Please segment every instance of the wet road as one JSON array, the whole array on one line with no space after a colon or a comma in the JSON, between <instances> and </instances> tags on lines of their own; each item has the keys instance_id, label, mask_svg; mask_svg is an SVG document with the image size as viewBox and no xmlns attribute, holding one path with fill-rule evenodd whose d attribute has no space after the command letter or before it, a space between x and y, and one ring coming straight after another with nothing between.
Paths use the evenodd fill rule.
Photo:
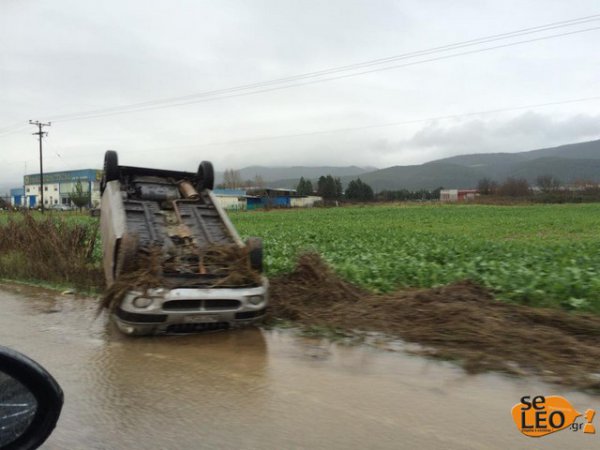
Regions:
<instances>
[{"instance_id":1,"label":"wet road","mask_svg":"<svg viewBox=\"0 0 600 450\"><path fill-rule=\"evenodd\" d=\"M535 440L519 434L510 416L510 409L524 395L565 395L581 412L588 408L600 408L600 398L544 385L530 379L516 380L497 375L469 376L453 365L365 346L351 347L336 345L325 340L296 337L290 332L253 329L208 335L152 338L129 338L119 335L102 317L95 319L95 301L67 296L39 289L0 285L0 344L17 349L41 363L55 376L65 391L66 402L57 427L44 449L196 449L200 448L261 449L345 449L354 448L385 449L506 449L510 448L587 449L600 446L600 434L588 435L567 430Z\"/></svg>"}]
</instances>

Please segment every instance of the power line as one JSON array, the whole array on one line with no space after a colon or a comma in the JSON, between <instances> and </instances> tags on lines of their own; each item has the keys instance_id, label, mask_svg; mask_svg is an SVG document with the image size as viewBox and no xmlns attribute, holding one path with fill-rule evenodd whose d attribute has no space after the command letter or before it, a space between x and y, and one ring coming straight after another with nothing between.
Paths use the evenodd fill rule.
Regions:
<instances>
[{"instance_id":1,"label":"power line","mask_svg":"<svg viewBox=\"0 0 600 450\"><path fill-rule=\"evenodd\" d=\"M6 127L0 131L0 137L1 137L19 132L28 127L25 125L20 124L22 125L16 126L15 125L8 127Z\"/></svg>"},{"instance_id":2,"label":"power line","mask_svg":"<svg viewBox=\"0 0 600 450\"><path fill-rule=\"evenodd\" d=\"M178 102L194 98L218 95L244 90L263 87L274 84L296 81L303 79L367 67L409 58L431 54L504 39L570 26L582 24L600 20L600 14L596 14L579 18L551 23L483 37L432 48L381 58L353 64L335 67L266 81L248 84L176 97L168 98L88 111L81 113L73 113L54 116L55 120L69 117L74 115L93 114L116 111L125 108L139 108L164 103Z\"/></svg>"},{"instance_id":3,"label":"power line","mask_svg":"<svg viewBox=\"0 0 600 450\"><path fill-rule=\"evenodd\" d=\"M173 107L240 96L253 95L261 93L358 76L379 71L391 70L409 66L507 47L596 30L600 27L589 28L524 40L421 60L404 64L382 67L376 67L366 70L350 73L343 73L367 67L371 67L396 61L429 55L516 37L600 20L600 15L592 15L584 17L527 28L418 51L342 66L261 82L248 84L182 96L149 101L113 107L53 116L53 121L68 121L94 118ZM342 73L342 75L323 78L337 73ZM303 80L309 80L304 82L294 83Z\"/></svg>"},{"instance_id":4,"label":"power line","mask_svg":"<svg viewBox=\"0 0 600 450\"><path fill-rule=\"evenodd\" d=\"M63 122L111 116L121 114L168 108L212 101L235 97L239 97L280 90L301 86L353 77L381 71L391 70L442 60L503 48L554 38L596 30L600 30L600 27L594 27L585 29L526 40L468 51L397 65L373 69L327 78L305 81L307 82L272 87L246 92L242 92L226 95L222 95L167 104L159 104L142 108L128 109L106 113L90 115L82 115L59 120Z\"/></svg>"}]
</instances>

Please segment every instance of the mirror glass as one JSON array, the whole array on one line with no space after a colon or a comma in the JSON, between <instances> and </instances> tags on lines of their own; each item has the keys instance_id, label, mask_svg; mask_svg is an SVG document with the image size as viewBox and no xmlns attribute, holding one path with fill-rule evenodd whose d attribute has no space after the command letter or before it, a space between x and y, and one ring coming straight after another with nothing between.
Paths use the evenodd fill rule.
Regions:
<instances>
[{"instance_id":1,"label":"mirror glass","mask_svg":"<svg viewBox=\"0 0 600 450\"><path fill-rule=\"evenodd\" d=\"M0 449L14 441L26 432L33 420L37 409L37 401L31 392L22 384L17 380L10 376L0 371Z\"/></svg>"}]
</instances>

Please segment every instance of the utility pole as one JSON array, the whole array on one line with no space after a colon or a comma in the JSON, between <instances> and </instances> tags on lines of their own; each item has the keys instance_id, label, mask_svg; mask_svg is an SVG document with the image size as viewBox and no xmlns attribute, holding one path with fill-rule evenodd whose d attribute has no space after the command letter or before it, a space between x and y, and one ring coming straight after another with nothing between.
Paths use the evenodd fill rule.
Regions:
<instances>
[{"instance_id":1,"label":"utility pole","mask_svg":"<svg viewBox=\"0 0 600 450\"><path fill-rule=\"evenodd\" d=\"M51 122L46 123L42 123L38 121L29 120L29 124L31 124L38 127L38 132L32 133L34 135L38 135L39 139L39 148L40 170L40 183L41 205L41 212L44 213L44 198L43 171L42 145L42 139L44 135L47 137L48 133L41 130L45 126L51 126Z\"/></svg>"},{"instance_id":2,"label":"utility pole","mask_svg":"<svg viewBox=\"0 0 600 450\"><path fill-rule=\"evenodd\" d=\"M27 201L26 188L25 177L27 174L27 163L25 160L24 164L24 168L23 185L23 193L21 205L24 208L28 207L27 206Z\"/></svg>"}]
</instances>

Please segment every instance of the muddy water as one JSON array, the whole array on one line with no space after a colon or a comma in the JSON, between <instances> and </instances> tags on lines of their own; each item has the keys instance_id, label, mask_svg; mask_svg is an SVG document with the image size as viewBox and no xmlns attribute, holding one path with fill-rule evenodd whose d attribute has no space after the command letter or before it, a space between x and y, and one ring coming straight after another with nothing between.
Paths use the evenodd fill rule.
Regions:
<instances>
[{"instance_id":1,"label":"muddy water","mask_svg":"<svg viewBox=\"0 0 600 450\"><path fill-rule=\"evenodd\" d=\"M65 390L66 403L57 427L44 449L196 449L200 448L263 449L345 449L354 448L385 449L506 449L510 448L587 449L599 446L600 435L586 435L567 430L537 440L519 435L510 416L510 408L525 394L565 394L581 412L588 408L600 408L600 399L543 385L531 379L517 380L496 375L468 376L453 365L365 346L351 347L336 345L325 340L296 337L292 332L252 329L210 335L132 339L120 335L101 317L95 320L95 302L37 289L0 285L0 343L28 354L51 371Z\"/></svg>"}]
</instances>

